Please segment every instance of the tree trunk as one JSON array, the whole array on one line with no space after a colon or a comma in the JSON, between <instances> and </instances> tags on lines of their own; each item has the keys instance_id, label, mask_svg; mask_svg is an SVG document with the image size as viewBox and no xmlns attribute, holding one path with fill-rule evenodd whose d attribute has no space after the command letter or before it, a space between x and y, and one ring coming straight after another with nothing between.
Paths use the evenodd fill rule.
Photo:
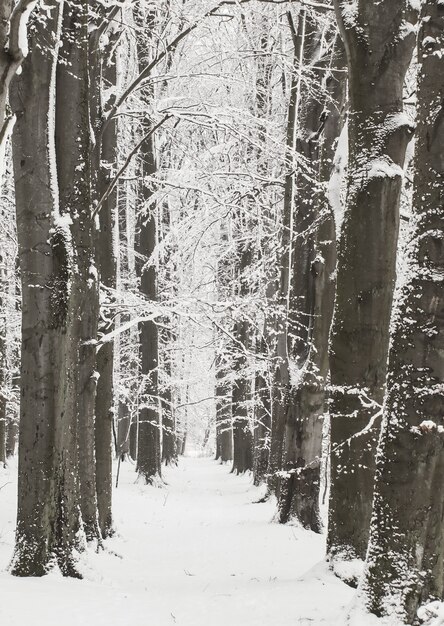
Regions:
<instances>
[{"instance_id":1,"label":"tree trunk","mask_svg":"<svg viewBox=\"0 0 444 626\"><path fill-rule=\"evenodd\" d=\"M95 261L95 230L92 212L90 158L91 140L90 135L89 72L88 8L79 0L73 1L65 6L62 29L63 46L57 68L56 153L60 209L61 214L70 217L72 241L76 268L71 277L69 305L70 331L70 351L66 365L74 374L74 395L78 426L78 438L80 503L83 525L87 540L93 540L100 536L97 517L94 422L97 380L96 363L96 348L99 305L99 281Z\"/></svg>"},{"instance_id":2,"label":"tree trunk","mask_svg":"<svg viewBox=\"0 0 444 626\"><path fill-rule=\"evenodd\" d=\"M161 335L160 339L163 340L163 367L164 381L161 391L162 425L162 461L167 465L178 465L177 451L176 420L175 409L173 401L173 388L171 380L173 363L172 348L176 339L176 334L174 326L175 322L175 318L174 314L170 314L165 320L166 327ZM174 283L176 268L172 257L173 255L171 251L172 242L166 248L163 259L165 287L169 297L174 297L177 293L177 289ZM166 238L171 231L171 215L167 201L163 206L162 221L163 228L162 237Z\"/></svg>"},{"instance_id":3,"label":"tree trunk","mask_svg":"<svg viewBox=\"0 0 444 626\"><path fill-rule=\"evenodd\" d=\"M403 0L384 0L377 5L371 0L362 0L354 20L349 20L349 4L339 0L335 0L335 7L346 50L349 70L349 154L347 202L338 253L337 286L330 352L331 385L331 482L328 539L328 552L332 560L364 559L368 542L374 477L374 460L386 374L390 316L394 286L401 185L406 148L413 129L403 113L403 82L410 62L415 39L414 28L406 29L406 20L415 19L415 11Z\"/></svg>"},{"instance_id":4,"label":"tree trunk","mask_svg":"<svg viewBox=\"0 0 444 626\"><path fill-rule=\"evenodd\" d=\"M254 448L254 461L253 466L254 484L257 486L265 482L268 468L269 456L269 443L271 428L271 398L269 381L265 377L263 373L257 373L255 383L255 411ZM266 354L265 347L261 353Z\"/></svg>"},{"instance_id":5,"label":"tree trunk","mask_svg":"<svg viewBox=\"0 0 444 626\"><path fill-rule=\"evenodd\" d=\"M138 445L138 456L137 461L138 471L148 485L161 476L160 426L160 418L158 386L158 330L155 321L144 321L139 324L140 339L141 374L145 379L144 394L142 406L139 412ZM153 142L150 137L141 153L141 160L143 171L141 178L141 189L140 198L146 209L140 213L137 251L139 255L138 266L138 271L140 278L140 292L148 303L157 300L157 269L152 257L157 241L157 222L155 212L155 207L148 208L151 190L148 182L144 182L148 176L156 171Z\"/></svg>"},{"instance_id":6,"label":"tree trunk","mask_svg":"<svg viewBox=\"0 0 444 626\"><path fill-rule=\"evenodd\" d=\"M140 342L141 375L145 380L143 399L139 413L137 471L147 484L158 481L161 476L161 456L159 388L158 382L159 348L158 329L155 321L144 321L139 324ZM152 182L148 179L157 171L154 147L154 140L152 134L140 147L140 168L139 197L140 207L138 213L136 253L138 253L136 270L140 281L139 287L141 296L148 303L157 301L157 264L153 257L157 241L157 205L151 205L150 200L153 194ZM141 38L147 27L154 29L155 15L150 8L145 16L142 8L135 10L135 20L142 35L137 41L139 65L142 68L150 53L146 37ZM142 100L148 109L153 90L148 86L141 91ZM142 133L147 131L148 124L144 123L142 127Z\"/></svg>"},{"instance_id":7,"label":"tree trunk","mask_svg":"<svg viewBox=\"0 0 444 626\"><path fill-rule=\"evenodd\" d=\"M282 469L284 438L290 394L289 335L292 335L291 318L289 309L291 294L291 277L290 268L292 263L293 241L293 204L295 189L295 169L296 125L300 100L301 74L295 70L302 68L302 58L304 46L304 36L306 15L304 9L299 13L297 31L295 27L290 12L287 13L294 44L294 69L291 76L290 92L286 136L286 162L287 172L285 179L284 200L282 222L280 273L277 295L278 311L276 317L276 333L275 354L272 372L272 416L270 446L268 469L268 491L279 495L280 482L279 473Z\"/></svg>"},{"instance_id":8,"label":"tree trunk","mask_svg":"<svg viewBox=\"0 0 444 626\"><path fill-rule=\"evenodd\" d=\"M165 349L165 355L163 365L165 374L168 379L166 388L162 392L161 398L162 410L162 432L163 436L162 443L162 461L167 465L177 465L177 451L176 428L172 389L170 381L171 379L171 356L169 352L173 339L173 334L169 330L166 334L167 338L166 340L167 346Z\"/></svg>"},{"instance_id":9,"label":"tree trunk","mask_svg":"<svg viewBox=\"0 0 444 626\"><path fill-rule=\"evenodd\" d=\"M362 588L368 609L380 617L392 612L406 625L414 622L419 604L431 600L443 601L444 593L444 429L443 406L444 390L444 298L443 287L444 265L444 75L444 7L433 0L427 0L422 4L421 23L418 41L419 78L412 225L409 240L406 280L402 287L393 321L382 434L378 450L374 505L368 556L368 567Z\"/></svg>"},{"instance_id":10,"label":"tree trunk","mask_svg":"<svg viewBox=\"0 0 444 626\"><path fill-rule=\"evenodd\" d=\"M243 376L234 382L232 394L233 416L233 462L232 473L241 474L253 469L253 437L250 422L247 401L251 393L251 382ZM243 366L239 365L237 371Z\"/></svg>"},{"instance_id":11,"label":"tree trunk","mask_svg":"<svg viewBox=\"0 0 444 626\"><path fill-rule=\"evenodd\" d=\"M6 449L7 427L7 409L6 386L7 381L6 372L6 308L3 299L3 293L5 289L4 270L2 266L5 262L0 251L0 466L6 464Z\"/></svg>"},{"instance_id":12,"label":"tree trunk","mask_svg":"<svg viewBox=\"0 0 444 626\"><path fill-rule=\"evenodd\" d=\"M320 59L315 50L311 53L314 75L310 84L312 95L306 93L300 119L300 137L298 141L298 153L304 155L306 164L310 169L318 191L313 192L313 182L302 176L298 177L298 192L296 198L296 236L294 261L295 305L301 300L302 311L299 315L299 326L306 326L308 331L306 336L307 346L301 345L296 351L300 359L304 353L307 357L299 363L302 373L291 394L291 404L286 425L284 459L287 476L282 482L278 513L282 524L295 517L304 527L317 532L321 530L319 503L323 418L326 408L326 384L329 371L328 344L335 292L336 242L334 213L328 199L328 189L335 149L343 121L345 86L345 55L339 35L333 35L335 43L325 59ZM321 33L319 25L309 24L316 41Z\"/></svg>"},{"instance_id":13,"label":"tree trunk","mask_svg":"<svg viewBox=\"0 0 444 626\"><path fill-rule=\"evenodd\" d=\"M46 573L52 561L56 560L63 574L75 576L74 551L78 544L77 535L80 525L77 473L77 429L71 365L75 362L67 359L71 344L69 307L72 258L69 227L57 207L57 182L53 164L48 155L54 155L54 126L55 70L61 23L59 3L53 3L50 16L35 22L28 55L21 75L15 79L11 91L11 105L17 118L13 135L13 151L17 215L17 227L22 285L22 351L21 355L18 507L15 551L12 566L12 574L24 576L39 576Z\"/></svg>"},{"instance_id":14,"label":"tree trunk","mask_svg":"<svg viewBox=\"0 0 444 626\"><path fill-rule=\"evenodd\" d=\"M237 376L233 384L232 395L233 439L233 463L232 472L240 474L253 469L253 438L249 408L251 401L251 381L246 370L247 366L247 351L251 345L251 323L247 320L241 319L236 322L233 333L236 341L234 361L232 367ZM239 294L243 296L248 296L248 288L243 272L250 266L252 254L250 242L245 242L239 254L240 256L238 268Z\"/></svg>"},{"instance_id":15,"label":"tree trunk","mask_svg":"<svg viewBox=\"0 0 444 626\"><path fill-rule=\"evenodd\" d=\"M102 290L102 300L99 332L105 334L114 331L114 321L107 307L113 300L113 292L116 288L117 268L114 240L114 229L117 207L117 185L110 194L109 187L113 180L113 175L117 158L117 121L112 119L105 127L103 133L98 132L106 115L102 101L103 90L112 91L117 83L117 73L115 45L115 35L111 34L109 44L102 49L103 43L100 36L102 31L99 27L90 38L91 51L90 56L91 112L92 126L95 130L96 145L94 150L95 186L95 200L99 201L106 196L99 213L99 230L97 234L97 263L100 275ZM98 377L95 407L95 441L97 501L100 531L103 537L108 537L112 530L112 436L114 416L114 340L102 344L97 353L97 367ZM114 105L115 96L111 96L105 104L108 110ZM106 15L101 15L102 20L106 20ZM99 36L93 36L96 31Z\"/></svg>"},{"instance_id":16,"label":"tree trunk","mask_svg":"<svg viewBox=\"0 0 444 626\"><path fill-rule=\"evenodd\" d=\"M220 460L222 463L227 462L233 459L233 444L232 421L232 412L231 414L232 401L231 394L227 388L227 382L223 380L226 375L226 370L223 364L222 359L219 355L216 359L216 453L216 460Z\"/></svg>"}]
</instances>

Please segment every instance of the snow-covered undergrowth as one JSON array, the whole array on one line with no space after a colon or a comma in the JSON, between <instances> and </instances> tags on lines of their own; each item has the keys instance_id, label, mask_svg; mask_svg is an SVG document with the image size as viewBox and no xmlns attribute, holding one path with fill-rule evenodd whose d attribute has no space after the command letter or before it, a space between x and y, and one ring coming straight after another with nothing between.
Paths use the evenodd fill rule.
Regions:
<instances>
[{"instance_id":1,"label":"snow-covered undergrowth","mask_svg":"<svg viewBox=\"0 0 444 626\"><path fill-rule=\"evenodd\" d=\"M121 469L119 485L113 496L117 535L106 543L106 550L97 554L92 550L82 557L81 566L84 577L82 581L65 579L55 572L42 579L17 579L7 573L6 569L12 553L14 534L16 467L0 471L0 514L0 624L11 626L81 626L126 626L132 624L147 626L307 626L343 624L344 611L354 592L328 571L323 561L324 538L299 528L270 523L276 508L274 502L255 504L264 491L252 486L250 476L239 477L229 474L229 466L222 466L209 459L183 458L178 468L165 471L166 486L161 489L135 484L134 466L127 464Z\"/></svg>"}]
</instances>

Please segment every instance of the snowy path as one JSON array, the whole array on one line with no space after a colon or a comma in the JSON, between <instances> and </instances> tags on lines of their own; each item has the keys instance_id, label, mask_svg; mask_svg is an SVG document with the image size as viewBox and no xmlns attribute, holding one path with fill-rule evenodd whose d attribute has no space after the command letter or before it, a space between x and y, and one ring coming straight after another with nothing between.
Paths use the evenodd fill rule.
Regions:
<instances>
[{"instance_id":1,"label":"snowy path","mask_svg":"<svg viewBox=\"0 0 444 626\"><path fill-rule=\"evenodd\" d=\"M13 545L14 484L9 484L0 491L0 624L11 626L53 626L62 623L66 626L123 626L137 624L143 626L309 626L342 624L342 607L350 601L353 592L329 573L321 562L323 555L323 538L298 528L270 523L274 510L274 503L254 504L262 491L251 486L250 478L230 475L228 468L208 459L184 458L178 468L166 472L167 485L163 490L134 484L134 468L127 465L121 475L119 488L115 493L115 518L118 534L107 542L108 552L90 553L82 560L83 581L68 580L55 573L43 579L22 580L13 578L5 572ZM0 475L0 485L13 479L3 469Z\"/></svg>"}]
</instances>

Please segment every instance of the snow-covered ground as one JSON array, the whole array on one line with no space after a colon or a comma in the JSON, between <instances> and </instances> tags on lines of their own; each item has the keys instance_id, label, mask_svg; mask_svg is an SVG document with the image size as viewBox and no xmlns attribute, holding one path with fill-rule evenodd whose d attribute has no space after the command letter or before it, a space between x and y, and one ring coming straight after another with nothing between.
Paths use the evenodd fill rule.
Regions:
<instances>
[{"instance_id":1,"label":"snow-covered ground","mask_svg":"<svg viewBox=\"0 0 444 626\"><path fill-rule=\"evenodd\" d=\"M331 574L323 562L324 538L294 526L284 526L271 522L275 510L273 502L255 504L264 491L252 486L250 476L239 477L229 474L229 467L219 465L210 459L182 458L178 468L165 471L166 486L162 489L135 484L134 466L126 464L121 473L119 486L114 495L114 510L117 533L98 554L91 550L82 559L83 581L66 579L55 573L40 579L17 579L5 572L13 549L16 471L14 466L0 472L0 625L11 626L84 626L125 626L135 624L143 626L300 626L334 625L343 626L346 622L344 607L350 603L354 592Z\"/></svg>"}]
</instances>

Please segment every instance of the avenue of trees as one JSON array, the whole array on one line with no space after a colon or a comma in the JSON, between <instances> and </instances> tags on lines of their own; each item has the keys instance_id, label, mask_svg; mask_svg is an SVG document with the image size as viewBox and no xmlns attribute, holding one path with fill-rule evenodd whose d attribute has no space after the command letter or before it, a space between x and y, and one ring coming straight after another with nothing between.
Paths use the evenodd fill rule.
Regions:
<instances>
[{"instance_id":1,"label":"avenue of trees","mask_svg":"<svg viewBox=\"0 0 444 626\"><path fill-rule=\"evenodd\" d=\"M0 0L0 464L18 453L18 515L12 575L41 577L56 565L64 575L79 577L75 556L91 541L99 547L113 533L112 466L133 462L140 483L161 486L163 465L176 465L187 448L210 454L237 474L251 472L255 485L266 484L266 498L276 497L276 522L295 522L327 537L327 559L336 574L355 587L364 608L377 616L395 615L401 623L413 624L420 605L444 598L444 1L425 0ZM328 502L328 522L320 512Z\"/></svg>"}]
</instances>

